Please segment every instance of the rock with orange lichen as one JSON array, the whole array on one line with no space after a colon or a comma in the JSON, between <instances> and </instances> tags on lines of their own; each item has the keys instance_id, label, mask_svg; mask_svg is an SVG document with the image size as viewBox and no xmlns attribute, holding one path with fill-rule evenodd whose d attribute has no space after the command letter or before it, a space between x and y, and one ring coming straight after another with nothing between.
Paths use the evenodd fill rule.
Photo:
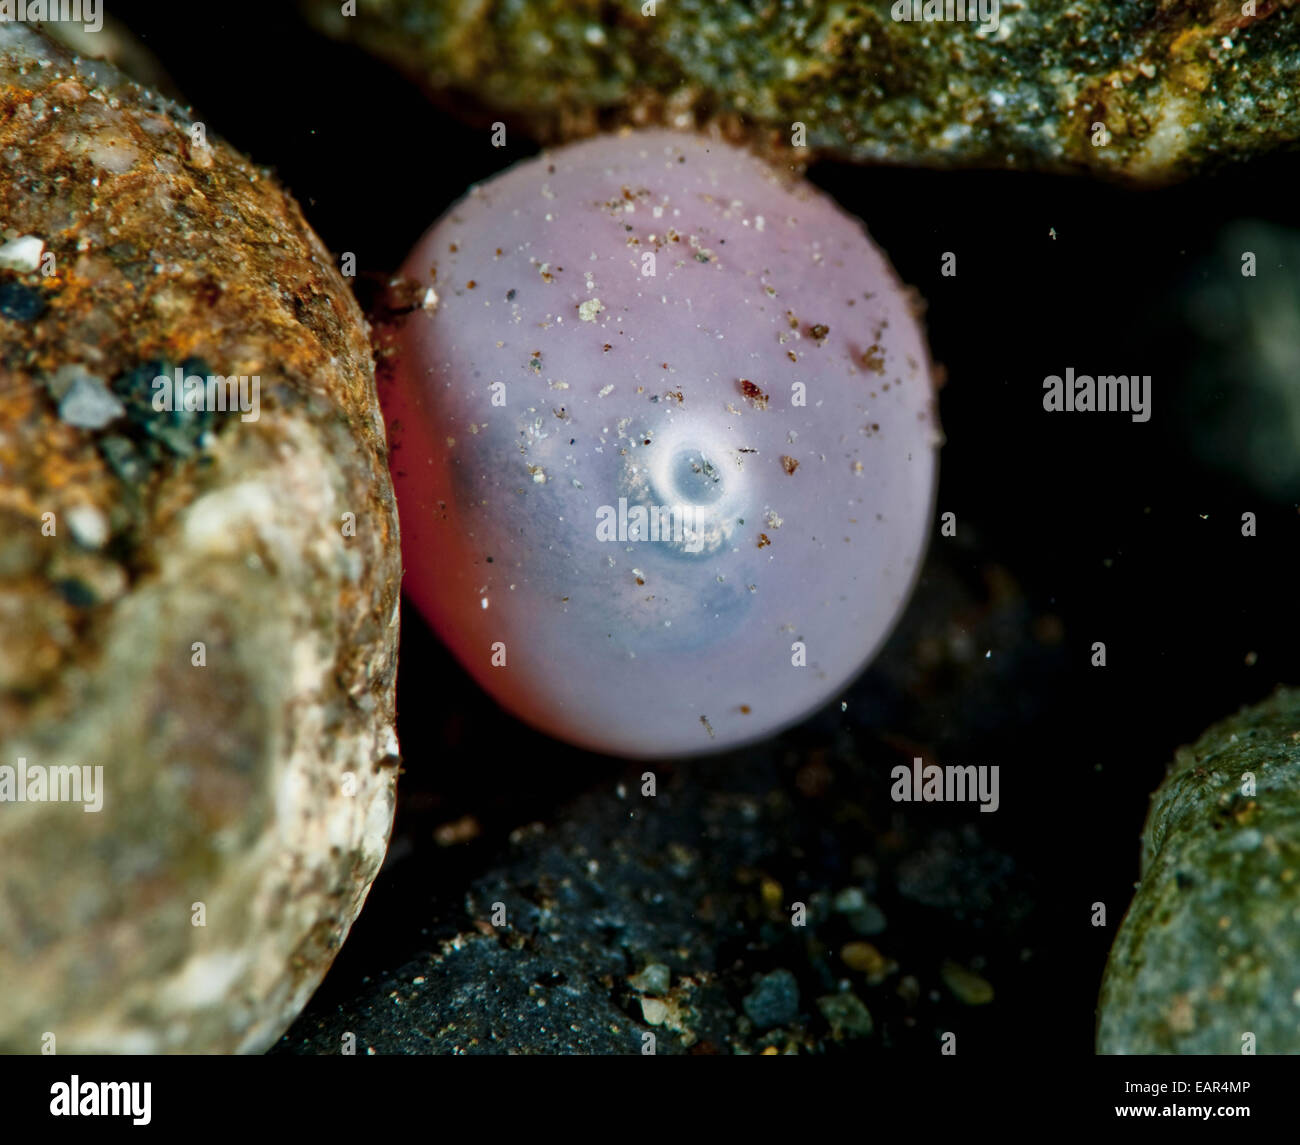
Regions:
<instances>
[{"instance_id":1,"label":"rock with orange lichen","mask_svg":"<svg viewBox=\"0 0 1300 1145\"><path fill-rule=\"evenodd\" d=\"M332 0L303 0L314 21L333 35L354 39L461 105L467 95L491 118L502 116L553 142L621 123L715 121L761 141L808 146L808 153L872 162L1093 172L1122 179L1166 181L1214 164L1274 149L1300 140L1300 23L1295 0L1170 0L1119 4L1098 0L1037 0L1033 3L936 3L932 0L815 0L765 4L688 0L610 5L602 0L533 0L520 4L464 3L459 0L359 0L352 16Z\"/></svg>"},{"instance_id":2,"label":"rock with orange lichen","mask_svg":"<svg viewBox=\"0 0 1300 1145\"><path fill-rule=\"evenodd\" d=\"M38 1053L51 1035L59 1052L254 1052L270 1044L307 1000L347 934L381 862L391 824L397 752L393 728L399 570L397 525L365 322L327 252L282 190L180 108L101 63L76 59L23 25L0 26L0 779L0 1052Z\"/></svg>"}]
</instances>

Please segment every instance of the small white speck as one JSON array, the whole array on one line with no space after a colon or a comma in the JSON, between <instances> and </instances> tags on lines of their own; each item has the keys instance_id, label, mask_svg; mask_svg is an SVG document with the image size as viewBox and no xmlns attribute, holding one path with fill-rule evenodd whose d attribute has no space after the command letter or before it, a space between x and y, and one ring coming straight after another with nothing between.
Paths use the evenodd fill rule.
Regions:
<instances>
[{"instance_id":1,"label":"small white speck","mask_svg":"<svg viewBox=\"0 0 1300 1145\"><path fill-rule=\"evenodd\" d=\"M95 507L88 504L77 504L69 508L65 514L72 533L77 542L87 548L98 549L108 540L109 528L107 518Z\"/></svg>"},{"instance_id":2,"label":"small white speck","mask_svg":"<svg viewBox=\"0 0 1300 1145\"><path fill-rule=\"evenodd\" d=\"M44 248L43 241L39 238L28 235L23 235L9 241L0 246L0 267L22 272L36 271L40 266Z\"/></svg>"}]
</instances>

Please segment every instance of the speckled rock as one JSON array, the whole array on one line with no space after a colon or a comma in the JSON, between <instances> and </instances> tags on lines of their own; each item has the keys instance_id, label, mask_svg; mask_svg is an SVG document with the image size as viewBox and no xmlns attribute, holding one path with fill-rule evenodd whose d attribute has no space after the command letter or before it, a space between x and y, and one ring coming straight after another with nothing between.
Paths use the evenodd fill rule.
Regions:
<instances>
[{"instance_id":1,"label":"speckled rock","mask_svg":"<svg viewBox=\"0 0 1300 1145\"><path fill-rule=\"evenodd\" d=\"M1001 4L996 22L895 20L896 3L813 1L762 5L695 0L611 5L600 0L538 0L524 4L465 4L455 0L359 0L355 17L342 16L335 0L311 0L309 8L319 27L355 39L440 92L467 93L492 116L503 115L550 140L590 133L602 124L719 119L790 144L795 123L804 124L809 151L863 161L1089 171L1146 181L1173 179L1205 166L1294 143L1300 136L1300 22L1293 14L1296 0L1261 0L1247 16L1239 0L1113 4L1098 0L1040 0L1032 4Z\"/></svg>"},{"instance_id":2,"label":"speckled rock","mask_svg":"<svg viewBox=\"0 0 1300 1145\"><path fill-rule=\"evenodd\" d=\"M1281 689L1264 702L1212 726L1193 746L1181 748L1162 786L1156 791L1143 835L1142 881L1115 940L1101 989L1098 1051L1107 1054L1181 1054L1300 1053L1300 769L1300 689Z\"/></svg>"},{"instance_id":3,"label":"speckled rock","mask_svg":"<svg viewBox=\"0 0 1300 1145\"><path fill-rule=\"evenodd\" d=\"M391 823L397 747L392 723L399 571L397 526L365 323L321 243L271 177L201 130L188 112L98 63L76 60L23 25L0 24L0 240L9 250L0 275L0 1052L256 1052L271 1043L310 996L348 931L382 859ZM196 408L160 409L154 378L243 376L241 408L219 408L217 387L203 386ZM42 780L61 777L60 800L40 800Z\"/></svg>"}]
</instances>

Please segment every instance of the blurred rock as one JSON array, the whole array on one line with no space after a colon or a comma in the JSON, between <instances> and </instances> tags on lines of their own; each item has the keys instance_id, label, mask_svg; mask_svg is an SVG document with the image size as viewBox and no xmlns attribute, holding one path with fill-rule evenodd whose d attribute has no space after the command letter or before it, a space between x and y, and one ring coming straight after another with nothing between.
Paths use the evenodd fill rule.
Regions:
<instances>
[{"instance_id":1,"label":"blurred rock","mask_svg":"<svg viewBox=\"0 0 1300 1145\"><path fill-rule=\"evenodd\" d=\"M0 23L0 239L36 239L10 248L0 288L0 1052L214 1052L263 1050L299 1011L337 952L381 863L391 823L397 746L393 728L399 568L397 526L365 323L329 255L282 190L177 106L99 62L76 59L22 24ZM204 381L198 408L165 408L152 379L182 375L259 378L246 408L222 407ZM66 768L60 801L37 799L48 768Z\"/></svg>"},{"instance_id":2,"label":"blurred rock","mask_svg":"<svg viewBox=\"0 0 1300 1145\"><path fill-rule=\"evenodd\" d=\"M1155 793L1144 831L1141 882L1116 937L1101 988L1097 1049L1102 1054L1242 1054L1249 1040L1249 1053L1300 1054L1300 996L1295 969L1300 951L1300 689L1282 688L1266 701L1212 726L1195 744L1179 749L1165 780Z\"/></svg>"},{"instance_id":3,"label":"blurred rock","mask_svg":"<svg viewBox=\"0 0 1300 1145\"><path fill-rule=\"evenodd\" d=\"M787 970L777 970L759 978L755 983L754 989L746 996L743 1003L745 1013L759 1030L766 1030L792 1022L799 1013L799 993L796 978Z\"/></svg>"},{"instance_id":4,"label":"blurred rock","mask_svg":"<svg viewBox=\"0 0 1300 1145\"><path fill-rule=\"evenodd\" d=\"M1290 16L1296 0L1258 3L1256 15L1244 15L1239 0L1207 0L1159 6L1066 0L999 6L996 22L896 20L897 4L810 2L759 5L696 0L611 5L600 0L537 0L524 4L465 4L455 0L360 0L352 17L333 0L304 0L309 15L328 33L356 40L439 92L472 97L488 119L503 115L547 139L567 138L619 122L686 124L711 117L789 144L794 123L803 123L811 151L856 160L908 164L1086 170L1116 177L1158 182L1291 143L1300 138L1300 22Z\"/></svg>"},{"instance_id":5,"label":"blurred rock","mask_svg":"<svg viewBox=\"0 0 1300 1145\"><path fill-rule=\"evenodd\" d=\"M1213 258L1205 260L1187 287L1170 340L1185 361L1186 399L1179 405L1184 431L1194 451L1215 469L1238 478L1276 502L1294 502L1300 490L1300 231L1260 220L1233 222L1220 233Z\"/></svg>"},{"instance_id":6,"label":"blurred rock","mask_svg":"<svg viewBox=\"0 0 1300 1145\"><path fill-rule=\"evenodd\" d=\"M871 1016L865 1005L852 993L840 993L817 998L818 1008L831 1027L831 1034L835 1039L869 1037L873 1031L873 1026Z\"/></svg>"}]
</instances>

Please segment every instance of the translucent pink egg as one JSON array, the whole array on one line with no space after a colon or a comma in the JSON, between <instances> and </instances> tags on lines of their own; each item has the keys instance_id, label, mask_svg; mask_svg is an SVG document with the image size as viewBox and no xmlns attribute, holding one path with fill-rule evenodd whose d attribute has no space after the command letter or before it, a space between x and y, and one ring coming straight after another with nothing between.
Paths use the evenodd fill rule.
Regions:
<instances>
[{"instance_id":1,"label":"translucent pink egg","mask_svg":"<svg viewBox=\"0 0 1300 1145\"><path fill-rule=\"evenodd\" d=\"M384 393L401 519L406 591L467 670L506 710L557 737L594 750L638 758L699 753L734 747L791 724L840 692L880 647L906 603L930 528L939 436L926 344L906 291L860 225L817 189L784 177L744 150L691 135L648 131L593 139L520 163L473 191L421 238L403 269L425 302L387 332L395 353Z\"/></svg>"}]
</instances>

